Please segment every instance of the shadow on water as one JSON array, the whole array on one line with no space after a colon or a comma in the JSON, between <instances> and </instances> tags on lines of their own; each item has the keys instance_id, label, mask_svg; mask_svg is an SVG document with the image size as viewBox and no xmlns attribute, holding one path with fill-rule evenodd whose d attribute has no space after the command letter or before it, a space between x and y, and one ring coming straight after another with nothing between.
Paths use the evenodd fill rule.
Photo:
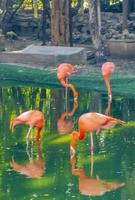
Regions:
<instances>
[{"instance_id":1,"label":"shadow on water","mask_svg":"<svg viewBox=\"0 0 135 200\"><path fill-rule=\"evenodd\" d=\"M79 95L78 104L74 104L72 94L68 90L68 101L65 100L65 96L64 89L51 89L27 87L0 87L0 109L1 125L0 156L0 200L11 199L11 200L32 199L41 199L54 200L75 199L114 200L134 200L135 192L134 188L135 178L135 132L134 134L135 124L134 120L135 118L135 99L126 98L121 96L114 96L109 109L106 95L86 90L79 90ZM117 126L110 131L104 130L98 135L94 137L94 155L93 172L92 179L90 179L91 175L90 137L88 133L83 141L77 142L76 151L76 157L71 166L70 153L70 134L73 129L77 131L77 122L80 115L87 112L94 112L105 113L106 108L109 115L128 122L122 126ZM28 146L25 141L25 137L27 132L27 125L18 125L12 134L9 128L10 120L22 113L31 109L38 109L44 113L46 120L39 145L31 141ZM101 187L104 191L102 195L93 197L91 193L81 192L82 187L86 184L89 191L92 186L96 191ZM81 184L82 177L86 180Z\"/></svg>"}]
</instances>

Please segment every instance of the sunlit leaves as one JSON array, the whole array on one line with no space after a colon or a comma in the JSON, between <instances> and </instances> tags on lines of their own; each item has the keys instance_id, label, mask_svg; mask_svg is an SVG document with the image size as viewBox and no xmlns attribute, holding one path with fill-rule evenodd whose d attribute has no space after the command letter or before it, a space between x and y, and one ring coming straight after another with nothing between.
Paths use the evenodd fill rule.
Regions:
<instances>
[{"instance_id":1,"label":"sunlit leaves","mask_svg":"<svg viewBox=\"0 0 135 200\"><path fill-rule=\"evenodd\" d=\"M116 4L120 2L120 0L110 0L109 3L110 1L110 5L112 5Z\"/></svg>"},{"instance_id":2,"label":"sunlit leaves","mask_svg":"<svg viewBox=\"0 0 135 200\"><path fill-rule=\"evenodd\" d=\"M33 9L33 0L24 0L23 5L23 9L29 10ZM42 7L42 1L41 0L37 0L37 3L38 9L42 9L43 5Z\"/></svg>"},{"instance_id":3,"label":"sunlit leaves","mask_svg":"<svg viewBox=\"0 0 135 200\"><path fill-rule=\"evenodd\" d=\"M33 4L33 0L24 0L23 4L22 5L22 9L27 10L32 10L34 5ZM37 4L38 10L43 9L42 0L37 0ZM89 0L83 0L83 7L84 9L89 7ZM112 5L119 3L119 2L123 0L108 0L109 4ZM73 8L77 6L79 0L72 0L72 6ZM14 7L15 9L18 4L19 4L20 0L18 1L19 0L14 0L13 8ZM51 1L50 2L51 4Z\"/></svg>"}]
</instances>

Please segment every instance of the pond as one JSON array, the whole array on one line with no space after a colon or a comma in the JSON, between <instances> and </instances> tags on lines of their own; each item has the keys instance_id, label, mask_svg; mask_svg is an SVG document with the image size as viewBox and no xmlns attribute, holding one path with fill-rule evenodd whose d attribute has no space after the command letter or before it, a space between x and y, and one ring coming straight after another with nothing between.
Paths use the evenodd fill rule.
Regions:
<instances>
[{"instance_id":1,"label":"pond","mask_svg":"<svg viewBox=\"0 0 135 200\"><path fill-rule=\"evenodd\" d=\"M90 137L87 133L85 140L77 142L76 151L76 155L71 158L70 153L70 134L72 130L78 130L77 121L80 115L87 112L94 112L105 113L108 104L106 95L96 92L82 89L78 90L79 94L78 105L74 104L72 95L69 90L65 100L65 92L63 88L56 88L52 89L48 88L30 87L26 86L20 87L0 87L0 113L1 117L0 124L1 128L0 153L0 199L3 200L34 200L32 199L61 200L76 199L80 200L84 199L99 200L134 200L135 195L135 191L134 187L135 183L135 122L135 99L122 96L113 96L110 112L111 116L118 118L127 122L126 124L117 126L110 131L103 130L100 134L94 136L94 156L92 157L90 153ZM31 109L36 109L41 110L44 114L46 119L40 142L36 142L31 139L27 145L25 139L28 128L26 125L19 125L15 127L13 133L9 128L10 120L22 113ZM36 133L35 128L33 133Z\"/></svg>"}]
</instances>

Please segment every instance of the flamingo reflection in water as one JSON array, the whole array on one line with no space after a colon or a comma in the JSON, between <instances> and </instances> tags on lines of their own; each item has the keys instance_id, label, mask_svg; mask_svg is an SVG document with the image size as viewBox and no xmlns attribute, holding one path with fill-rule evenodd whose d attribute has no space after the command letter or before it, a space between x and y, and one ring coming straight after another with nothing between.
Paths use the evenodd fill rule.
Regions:
<instances>
[{"instance_id":1,"label":"flamingo reflection in water","mask_svg":"<svg viewBox=\"0 0 135 200\"><path fill-rule=\"evenodd\" d=\"M106 62L102 65L101 72L103 77L107 88L109 100L111 101L112 99L112 93L110 83L110 77L113 72L114 72L115 68L115 64L112 62Z\"/></svg>"},{"instance_id":2,"label":"flamingo reflection in water","mask_svg":"<svg viewBox=\"0 0 135 200\"><path fill-rule=\"evenodd\" d=\"M110 113L112 101L108 100L108 102L107 106L105 110L105 115L108 116L110 115Z\"/></svg>"},{"instance_id":3,"label":"flamingo reflection in water","mask_svg":"<svg viewBox=\"0 0 135 200\"><path fill-rule=\"evenodd\" d=\"M73 123L72 120L66 119L66 117L70 117L74 115L75 112L78 107L78 103L76 102L74 102L73 107L71 112L63 112L59 119L58 118L57 124L58 130L60 135L71 133L73 127Z\"/></svg>"},{"instance_id":4,"label":"flamingo reflection in water","mask_svg":"<svg viewBox=\"0 0 135 200\"><path fill-rule=\"evenodd\" d=\"M63 63L59 65L57 71L57 77L60 82L66 89L69 88L72 90L74 97L74 101L76 101L78 97L78 93L74 87L73 84L69 84L68 81L69 76L72 74L77 73L77 69L76 71L73 66L71 64L67 63Z\"/></svg>"},{"instance_id":5,"label":"flamingo reflection in water","mask_svg":"<svg viewBox=\"0 0 135 200\"><path fill-rule=\"evenodd\" d=\"M39 178L44 175L45 169L45 165L42 154L41 149L40 141L38 139L36 142L37 152L38 158L36 159L34 159L32 154L29 149L27 145L27 147L26 152L27 150L27 154L29 158L29 161L27 163L23 164L18 164L13 158L12 161L10 163L11 168L15 171L28 177L29 178Z\"/></svg>"},{"instance_id":6,"label":"flamingo reflection in water","mask_svg":"<svg viewBox=\"0 0 135 200\"><path fill-rule=\"evenodd\" d=\"M14 127L15 126L20 124L24 124L29 125L29 129L27 133L26 139L29 139L31 133L31 137L32 135L32 131L34 127L36 127L38 131L37 132L36 139L39 140L41 136L41 132L44 126L45 120L44 115L41 111L35 110L30 110L28 111L27 111L16 117L15 119L11 120L10 124L10 128L13 129Z\"/></svg>"},{"instance_id":7,"label":"flamingo reflection in water","mask_svg":"<svg viewBox=\"0 0 135 200\"><path fill-rule=\"evenodd\" d=\"M110 182L103 180L100 179L99 176L96 176L96 178L93 178L92 175L92 173L90 177L86 176L85 172L83 168L76 168L75 165L76 160L75 158L75 154L73 154L70 161L72 170L72 175L77 176L79 176L79 190L82 195L91 196L101 196L105 194L106 192L110 192L118 189L119 188L123 187L126 184L124 183L114 182ZM95 162L93 160L93 156L91 156L91 162ZM93 166L93 163L91 163L91 166Z\"/></svg>"},{"instance_id":8,"label":"flamingo reflection in water","mask_svg":"<svg viewBox=\"0 0 135 200\"><path fill-rule=\"evenodd\" d=\"M86 113L80 116L78 122L78 124L79 132L75 131L73 131L71 135L71 139L70 146L71 146L73 150L71 151L74 151L76 144L76 139L79 140L83 140L85 137L86 133L90 132L91 144L91 155L93 155L94 146L93 141L93 133L95 132L97 134L103 129L111 130L115 125L120 124L124 124L125 122L119 119L114 118L106 115L94 112L90 112L92 113Z\"/></svg>"}]
</instances>

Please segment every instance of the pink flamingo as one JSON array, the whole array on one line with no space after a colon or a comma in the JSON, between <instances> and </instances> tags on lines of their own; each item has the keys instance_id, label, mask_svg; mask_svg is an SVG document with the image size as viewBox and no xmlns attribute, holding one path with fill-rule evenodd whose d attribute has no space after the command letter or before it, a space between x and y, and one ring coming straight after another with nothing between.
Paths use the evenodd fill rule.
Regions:
<instances>
[{"instance_id":1,"label":"pink flamingo","mask_svg":"<svg viewBox=\"0 0 135 200\"><path fill-rule=\"evenodd\" d=\"M85 136L86 133L90 132L91 142L91 155L93 155L94 144L93 143L93 134L95 131L97 135L99 133L101 129L108 129L108 130L112 129L115 125L120 124L124 124L125 122L121 120L108 116L107 116L103 114L92 112L94 113L87 113L80 116L78 122L79 132L75 131L72 132L71 139L70 148L71 146L71 150L73 153L76 145L76 139L79 140L83 140Z\"/></svg>"},{"instance_id":2,"label":"pink flamingo","mask_svg":"<svg viewBox=\"0 0 135 200\"><path fill-rule=\"evenodd\" d=\"M112 99L112 94L110 84L110 77L113 72L114 72L115 68L115 64L112 62L105 62L102 66L101 70L102 74L103 77L107 88L109 100L111 101Z\"/></svg>"},{"instance_id":3,"label":"pink flamingo","mask_svg":"<svg viewBox=\"0 0 135 200\"><path fill-rule=\"evenodd\" d=\"M19 124L24 124L29 125L29 129L27 133L26 139L28 139L30 134L31 134L32 130L34 127L34 126L36 127L38 131L36 137L37 140L39 140L41 136L41 132L44 126L44 124L45 120L44 115L41 111L35 110L30 110L28 111L27 111L16 117L15 119L11 120L10 124L10 128L13 129L14 127L15 126Z\"/></svg>"},{"instance_id":4,"label":"pink flamingo","mask_svg":"<svg viewBox=\"0 0 135 200\"><path fill-rule=\"evenodd\" d=\"M74 96L74 100L76 101L78 97L78 93L75 89L73 85L74 84L70 84L66 83L68 82L68 79L70 75L75 73L77 72L73 67L71 64L65 63L63 63L59 65L57 71L57 77L61 84L66 88L70 88L72 91Z\"/></svg>"}]
</instances>

